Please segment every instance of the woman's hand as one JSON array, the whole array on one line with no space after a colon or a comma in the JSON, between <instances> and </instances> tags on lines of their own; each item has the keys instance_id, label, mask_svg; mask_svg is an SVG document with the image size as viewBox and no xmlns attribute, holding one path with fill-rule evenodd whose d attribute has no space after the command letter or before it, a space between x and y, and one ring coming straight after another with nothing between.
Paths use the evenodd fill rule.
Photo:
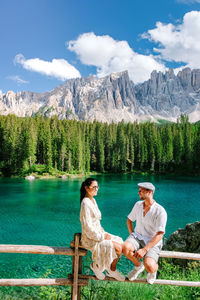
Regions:
<instances>
[{"instance_id":1,"label":"woman's hand","mask_svg":"<svg viewBox=\"0 0 200 300\"><path fill-rule=\"evenodd\" d=\"M111 240L111 235L107 233L104 234L104 239L107 240Z\"/></svg>"}]
</instances>

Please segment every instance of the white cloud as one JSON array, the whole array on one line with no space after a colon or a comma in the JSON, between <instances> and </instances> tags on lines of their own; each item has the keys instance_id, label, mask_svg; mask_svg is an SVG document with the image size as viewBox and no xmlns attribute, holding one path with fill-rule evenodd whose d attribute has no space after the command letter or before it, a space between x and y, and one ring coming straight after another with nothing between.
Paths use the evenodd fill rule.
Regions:
<instances>
[{"instance_id":1,"label":"white cloud","mask_svg":"<svg viewBox=\"0 0 200 300\"><path fill-rule=\"evenodd\" d=\"M160 53L162 59L169 61L180 62L187 66L191 68L200 68L200 41L199 37L200 31L200 11L192 11L185 14L182 23L177 25L170 24L165 24L158 22L155 29L149 30L147 34L143 34L143 38L147 38L151 41L158 43L159 47L153 49L158 53Z\"/></svg>"},{"instance_id":2,"label":"white cloud","mask_svg":"<svg viewBox=\"0 0 200 300\"><path fill-rule=\"evenodd\" d=\"M15 76L9 76L6 78L14 81L18 83L16 84L20 84L18 85L22 84L26 84L30 82L24 80L17 75L13 75Z\"/></svg>"},{"instance_id":3,"label":"white cloud","mask_svg":"<svg viewBox=\"0 0 200 300\"><path fill-rule=\"evenodd\" d=\"M0 95L3 95L3 93L1 89L0 91Z\"/></svg>"},{"instance_id":4,"label":"white cloud","mask_svg":"<svg viewBox=\"0 0 200 300\"><path fill-rule=\"evenodd\" d=\"M116 41L111 37L107 35L102 36L98 36L91 32L89 33L85 33L81 35L76 40L68 42L68 49L76 53L83 64L90 65L97 67L97 76L102 77L107 75L113 72L117 72L121 71L128 70L130 78L136 83L144 81L149 79L150 74L153 70L164 71L165 69L164 65L163 65L151 55L142 55L135 52L130 47L126 41Z\"/></svg>"},{"instance_id":5,"label":"white cloud","mask_svg":"<svg viewBox=\"0 0 200 300\"><path fill-rule=\"evenodd\" d=\"M73 66L63 59L54 59L50 62L42 60L38 58L26 59L25 58L22 54L19 54L15 56L14 63L17 63L22 65L24 69L31 71L32 71L43 74L49 76L54 77L63 81L72 78L82 77L81 76L78 70Z\"/></svg>"},{"instance_id":6,"label":"white cloud","mask_svg":"<svg viewBox=\"0 0 200 300\"><path fill-rule=\"evenodd\" d=\"M176 2L187 4L198 3L200 3L200 0L176 0Z\"/></svg>"}]
</instances>

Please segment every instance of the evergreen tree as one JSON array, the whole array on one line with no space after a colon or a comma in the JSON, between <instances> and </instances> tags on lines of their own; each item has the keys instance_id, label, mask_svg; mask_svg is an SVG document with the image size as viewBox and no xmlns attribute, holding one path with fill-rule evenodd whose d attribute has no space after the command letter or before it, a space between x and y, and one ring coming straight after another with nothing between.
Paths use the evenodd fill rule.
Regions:
<instances>
[{"instance_id":1,"label":"evergreen tree","mask_svg":"<svg viewBox=\"0 0 200 300\"><path fill-rule=\"evenodd\" d=\"M41 164L46 166L46 171L50 173L52 166L61 171L65 171L70 173L77 172L100 171L119 172L133 171L133 167L137 170L163 173L162 172L181 170L191 172L200 170L199 154L200 148L200 123L193 124L189 123L188 117L183 115L177 120L177 124L158 125L153 123L147 122L139 124L137 122L131 123L121 122L117 124L113 123L109 124L95 121L93 123L89 122L70 120L60 120L56 117L46 118L42 116L33 118L29 117L21 118L12 115L0 116L0 170L4 175L23 174L32 168L34 164Z\"/></svg>"},{"instance_id":2,"label":"evergreen tree","mask_svg":"<svg viewBox=\"0 0 200 300\"><path fill-rule=\"evenodd\" d=\"M101 172L104 172L104 163L105 159L104 154L104 136L103 125L100 123L96 123L96 169Z\"/></svg>"},{"instance_id":3,"label":"evergreen tree","mask_svg":"<svg viewBox=\"0 0 200 300\"><path fill-rule=\"evenodd\" d=\"M122 172L126 172L127 168L126 167L127 149L126 144L126 139L125 135L124 128L125 127L124 122L120 122L122 123L118 123L117 130L117 136L116 145L118 156L118 171Z\"/></svg>"},{"instance_id":4,"label":"evergreen tree","mask_svg":"<svg viewBox=\"0 0 200 300\"><path fill-rule=\"evenodd\" d=\"M20 158L19 158L22 163L22 169L31 169L35 163L36 161L36 156L37 138L37 134L34 119L28 117L24 119L21 125L20 145L19 151L20 155Z\"/></svg>"}]
</instances>

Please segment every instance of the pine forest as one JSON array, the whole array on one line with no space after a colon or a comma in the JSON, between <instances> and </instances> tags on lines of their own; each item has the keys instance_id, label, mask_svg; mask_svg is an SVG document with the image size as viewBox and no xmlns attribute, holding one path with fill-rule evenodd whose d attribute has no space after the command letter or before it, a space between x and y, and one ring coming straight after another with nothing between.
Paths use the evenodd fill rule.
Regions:
<instances>
[{"instance_id":1,"label":"pine forest","mask_svg":"<svg viewBox=\"0 0 200 300\"><path fill-rule=\"evenodd\" d=\"M135 172L170 173L174 172L193 173L198 174L200 170L200 161L199 157L200 149L200 123L189 123L187 116L181 116L176 123L158 124L149 122L141 123L136 122L132 123L121 122L108 124L95 121L91 122L70 120L59 120L57 117L47 118L40 116L34 118L30 117L21 118L14 115L0 116L0 174L4 176L22 176L34 172L37 166L44 166L45 172L50 173L52 169L67 173L85 173L93 171L100 172Z\"/></svg>"}]
</instances>

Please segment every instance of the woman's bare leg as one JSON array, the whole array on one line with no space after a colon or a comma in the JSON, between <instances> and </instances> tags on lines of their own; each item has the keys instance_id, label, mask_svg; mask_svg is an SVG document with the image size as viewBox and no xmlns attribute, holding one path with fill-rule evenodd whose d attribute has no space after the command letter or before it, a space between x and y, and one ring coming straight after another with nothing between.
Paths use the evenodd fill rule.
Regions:
<instances>
[{"instance_id":1,"label":"woman's bare leg","mask_svg":"<svg viewBox=\"0 0 200 300\"><path fill-rule=\"evenodd\" d=\"M114 245L115 251L118 257L116 259L115 258L111 264L110 268L113 272L114 271L116 270L116 266L120 256L122 253L122 245L116 242L112 241L113 245Z\"/></svg>"}]
</instances>

